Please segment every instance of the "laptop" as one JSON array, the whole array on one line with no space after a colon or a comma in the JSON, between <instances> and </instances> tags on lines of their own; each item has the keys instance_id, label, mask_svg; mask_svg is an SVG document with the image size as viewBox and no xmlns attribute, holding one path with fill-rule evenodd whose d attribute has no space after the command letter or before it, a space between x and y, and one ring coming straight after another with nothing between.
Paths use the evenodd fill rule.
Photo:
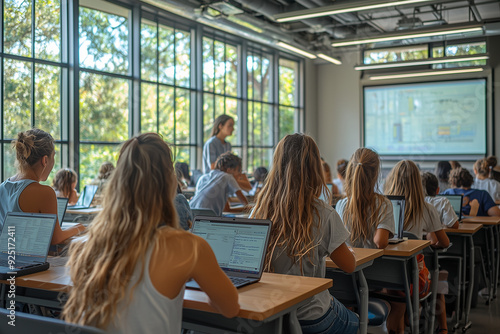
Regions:
<instances>
[{"instance_id":1,"label":"laptop","mask_svg":"<svg viewBox=\"0 0 500 334\"><path fill-rule=\"evenodd\" d=\"M57 217L55 214L25 213L7 213L0 237L0 279L5 280L15 275L16 277L46 270L49 268L47 257Z\"/></svg>"},{"instance_id":2,"label":"laptop","mask_svg":"<svg viewBox=\"0 0 500 334\"><path fill-rule=\"evenodd\" d=\"M449 194L440 194L436 196L438 196L447 198L452 206L454 211L458 217L458 221L461 222L464 217L463 216L462 210L463 202L463 195L461 194L453 194L455 195Z\"/></svg>"},{"instance_id":3,"label":"laptop","mask_svg":"<svg viewBox=\"0 0 500 334\"><path fill-rule=\"evenodd\" d=\"M405 196L394 196L388 195L387 198L391 201L393 208L394 219L395 227L395 234L393 238L389 239L389 244L396 244L401 242L405 240L403 236L404 230L404 224L405 202Z\"/></svg>"},{"instance_id":4,"label":"laptop","mask_svg":"<svg viewBox=\"0 0 500 334\"><path fill-rule=\"evenodd\" d=\"M69 199L68 198L58 197L57 198L57 215L60 226L62 226L63 222L63 219L65 214Z\"/></svg>"},{"instance_id":5,"label":"laptop","mask_svg":"<svg viewBox=\"0 0 500 334\"><path fill-rule=\"evenodd\" d=\"M268 244L271 227L271 221L267 220L254 219L218 217L208 216L197 216L194 221L191 231L192 233L201 237L207 241L213 250L219 265L237 288L260 281L263 270L264 262ZM186 283L186 287L196 289L200 289L199 285L193 280Z\"/></svg>"},{"instance_id":6,"label":"laptop","mask_svg":"<svg viewBox=\"0 0 500 334\"><path fill-rule=\"evenodd\" d=\"M83 190L76 204L72 206L68 206L67 208L72 210L81 209L85 209L89 208L92 202L97 191L98 187L97 185L86 185Z\"/></svg>"}]
</instances>

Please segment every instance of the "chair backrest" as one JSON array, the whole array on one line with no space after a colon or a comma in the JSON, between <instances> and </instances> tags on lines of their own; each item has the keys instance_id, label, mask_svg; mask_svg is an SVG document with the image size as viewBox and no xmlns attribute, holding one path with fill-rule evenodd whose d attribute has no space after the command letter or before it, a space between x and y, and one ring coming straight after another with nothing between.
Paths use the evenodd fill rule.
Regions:
<instances>
[{"instance_id":1,"label":"chair backrest","mask_svg":"<svg viewBox=\"0 0 500 334\"><path fill-rule=\"evenodd\" d=\"M193 209L192 207L191 211L193 215L193 219L194 218L199 215L210 216L219 216L211 209L202 209L204 208L198 209Z\"/></svg>"},{"instance_id":2,"label":"chair backrest","mask_svg":"<svg viewBox=\"0 0 500 334\"><path fill-rule=\"evenodd\" d=\"M92 327L73 324L57 319L24 313L16 311L15 313L15 317L10 318L10 311L0 307L0 317L3 321L0 321L0 333L9 333L13 334L20 333L36 333L40 334L59 333L70 333L89 334L105 334L105 332L99 329ZM15 319L14 323L10 323L12 319Z\"/></svg>"}]
</instances>

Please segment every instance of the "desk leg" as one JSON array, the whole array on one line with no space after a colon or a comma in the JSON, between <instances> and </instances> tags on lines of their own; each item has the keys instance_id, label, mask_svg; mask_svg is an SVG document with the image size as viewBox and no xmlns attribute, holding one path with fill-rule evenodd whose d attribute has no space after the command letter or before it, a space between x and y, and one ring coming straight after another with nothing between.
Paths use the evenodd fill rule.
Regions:
<instances>
[{"instance_id":1,"label":"desk leg","mask_svg":"<svg viewBox=\"0 0 500 334\"><path fill-rule=\"evenodd\" d=\"M414 334L419 334L419 272L418 263L415 255L412 259L412 265L413 271L412 269L413 283L413 294L412 298L413 300L413 304L412 319L413 317L412 332Z\"/></svg>"},{"instance_id":2,"label":"desk leg","mask_svg":"<svg viewBox=\"0 0 500 334\"><path fill-rule=\"evenodd\" d=\"M430 308L430 314L427 323L428 324L425 332L428 333L433 332L435 323L435 316L437 292L438 281L439 277L439 267L438 252L434 250L433 254L435 267L432 273L431 284L432 284Z\"/></svg>"},{"instance_id":3,"label":"desk leg","mask_svg":"<svg viewBox=\"0 0 500 334\"><path fill-rule=\"evenodd\" d=\"M490 235L490 239L489 246L490 244L491 261L490 282L490 286L488 300L488 304L493 300L494 290L495 290L494 285L496 284L495 273L496 275L495 243L495 236L494 238L495 230L494 232L495 228L493 225L489 230Z\"/></svg>"},{"instance_id":4,"label":"desk leg","mask_svg":"<svg viewBox=\"0 0 500 334\"><path fill-rule=\"evenodd\" d=\"M494 229L494 234L496 242L496 268L494 280L494 285L493 298L496 298L497 293L498 281L499 274L500 258L500 253L499 255L500 249L500 244L499 229L498 225L495 225L493 231Z\"/></svg>"},{"instance_id":5,"label":"desk leg","mask_svg":"<svg viewBox=\"0 0 500 334\"><path fill-rule=\"evenodd\" d=\"M359 270L357 273L359 285L360 300L360 304L359 313L360 321L359 334L366 334L368 325L368 306L369 292L368 285L362 270Z\"/></svg>"},{"instance_id":6,"label":"desk leg","mask_svg":"<svg viewBox=\"0 0 500 334\"><path fill-rule=\"evenodd\" d=\"M462 331L465 331L470 328L472 324L469 320L469 315L470 311L473 291L475 266L474 262L475 253L474 248L473 237L471 236L469 237L470 245L470 254L469 258L470 264L469 283L464 311L465 324ZM464 268L467 268L466 261L464 263ZM466 280L466 277L464 277L464 284Z\"/></svg>"}]
</instances>

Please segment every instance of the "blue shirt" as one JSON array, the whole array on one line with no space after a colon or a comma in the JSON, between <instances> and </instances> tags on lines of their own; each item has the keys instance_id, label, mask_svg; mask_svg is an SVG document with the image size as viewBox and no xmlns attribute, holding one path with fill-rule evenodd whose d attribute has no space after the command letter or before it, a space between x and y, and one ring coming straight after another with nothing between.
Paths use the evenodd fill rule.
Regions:
<instances>
[{"instance_id":1,"label":"blue shirt","mask_svg":"<svg viewBox=\"0 0 500 334\"><path fill-rule=\"evenodd\" d=\"M3 226L4 220L8 212L23 212L20 207L18 201L21 194L27 186L36 181L30 179L26 179L18 181L11 181L8 179L0 185L0 226L4 227Z\"/></svg>"},{"instance_id":2,"label":"blue shirt","mask_svg":"<svg viewBox=\"0 0 500 334\"><path fill-rule=\"evenodd\" d=\"M476 199L479 203L479 207L477 215L480 216L488 216L488 210L496 205L494 201L487 191L475 189L469 189L467 190L459 188L451 188L444 191L443 194L448 194L457 195L461 194L464 195L464 203L467 203L471 201ZM462 213L465 215L469 215L471 209L469 204L462 207ZM466 197L469 197L467 202Z\"/></svg>"},{"instance_id":3,"label":"blue shirt","mask_svg":"<svg viewBox=\"0 0 500 334\"><path fill-rule=\"evenodd\" d=\"M193 220L193 216L188 202L185 196L184 195L179 193L175 196L174 203L175 207L178 214L180 225L184 230L188 230L190 226L190 222L194 221Z\"/></svg>"},{"instance_id":4,"label":"blue shirt","mask_svg":"<svg viewBox=\"0 0 500 334\"><path fill-rule=\"evenodd\" d=\"M226 152L231 151L231 144L227 142L222 143L220 139L213 135L204 145L203 150L203 174L208 174L211 170L211 164L216 162L217 158L222 154Z\"/></svg>"}]
</instances>

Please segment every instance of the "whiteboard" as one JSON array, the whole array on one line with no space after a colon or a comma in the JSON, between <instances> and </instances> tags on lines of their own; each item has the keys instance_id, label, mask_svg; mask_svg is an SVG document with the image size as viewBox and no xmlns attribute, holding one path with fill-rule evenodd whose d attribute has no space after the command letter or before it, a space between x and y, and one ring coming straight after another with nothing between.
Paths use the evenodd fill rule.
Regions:
<instances>
[{"instance_id":1,"label":"whiteboard","mask_svg":"<svg viewBox=\"0 0 500 334\"><path fill-rule=\"evenodd\" d=\"M382 155L486 155L486 79L475 79L472 80L447 81L379 86L364 86L363 91L364 118L363 122L364 136L364 146L372 148Z\"/></svg>"}]
</instances>

